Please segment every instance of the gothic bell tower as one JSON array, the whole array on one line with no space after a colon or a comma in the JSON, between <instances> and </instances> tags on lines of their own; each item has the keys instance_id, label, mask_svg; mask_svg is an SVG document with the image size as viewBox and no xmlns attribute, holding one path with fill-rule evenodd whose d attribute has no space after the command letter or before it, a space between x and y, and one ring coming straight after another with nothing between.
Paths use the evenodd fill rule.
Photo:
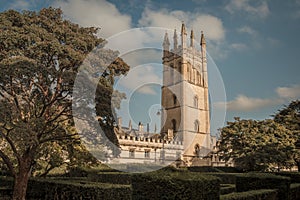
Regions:
<instances>
[{"instance_id":1,"label":"gothic bell tower","mask_svg":"<svg viewBox=\"0 0 300 200\"><path fill-rule=\"evenodd\" d=\"M168 34L165 34L163 44L163 73L162 100L161 104L163 109L161 121L162 128L161 131L161 135L170 140L171 139L182 142L184 147L181 157L186 163L190 164L191 160L196 157L201 158L206 155L210 150L210 122L209 111L207 67L206 50L206 44L203 32L201 32L199 51L195 44L195 38L193 30L191 31L189 45L187 41L187 34L185 26L183 22L181 29L180 40L180 44L178 44L178 38L176 30L174 30L173 41L173 49L170 49L170 44Z\"/></svg>"}]
</instances>

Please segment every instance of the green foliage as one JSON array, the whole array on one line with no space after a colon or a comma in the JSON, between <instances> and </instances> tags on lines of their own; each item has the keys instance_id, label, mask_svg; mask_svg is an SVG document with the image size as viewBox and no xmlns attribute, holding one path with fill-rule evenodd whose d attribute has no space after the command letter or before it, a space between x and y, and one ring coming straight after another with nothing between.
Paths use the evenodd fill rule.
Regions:
<instances>
[{"instance_id":1,"label":"green foliage","mask_svg":"<svg viewBox=\"0 0 300 200\"><path fill-rule=\"evenodd\" d=\"M236 176L240 175L240 173L205 173L205 174L214 176L218 177L221 181L222 184L236 184Z\"/></svg>"},{"instance_id":2,"label":"green foliage","mask_svg":"<svg viewBox=\"0 0 300 200\"><path fill-rule=\"evenodd\" d=\"M298 168L298 171L300 171L300 125L300 100L296 100L291 102L288 106L286 106L282 109L281 109L274 115L274 119L276 122L281 124L291 131L292 131L294 137L296 141L295 142L296 149L293 153L292 158L296 163Z\"/></svg>"},{"instance_id":3,"label":"green foliage","mask_svg":"<svg viewBox=\"0 0 300 200\"><path fill-rule=\"evenodd\" d=\"M282 172L275 172L276 176L277 175L288 177L290 178L292 183L300 183L300 173L298 172L290 172L284 171Z\"/></svg>"},{"instance_id":4,"label":"green foliage","mask_svg":"<svg viewBox=\"0 0 300 200\"><path fill-rule=\"evenodd\" d=\"M277 198L277 192L276 190L268 189L262 189L260 190L250 190L252 191L234 193L223 195L220 196L220 200L259 200L257 199L264 200L276 200Z\"/></svg>"},{"instance_id":5,"label":"green foliage","mask_svg":"<svg viewBox=\"0 0 300 200\"><path fill-rule=\"evenodd\" d=\"M238 167L248 171L263 171L275 167L289 167L293 165L291 157L295 149L295 139L293 136L292 132L282 125L272 120L254 121L256 120L241 120L237 117L234 122L228 122L228 125L221 129L221 140L219 146L219 153L222 159L226 161L232 159Z\"/></svg>"},{"instance_id":6,"label":"green foliage","mask_svg":"<svg viewBox=\"0 0 300 200\"><path fill-rule=\"evenodd\" d=\"M300 199L300 184L298 183L293 183L292 185L291 183L290 190L290 199L293 200Z\"/></svg>"},{"instance_id":7,"label":"green foliage","mask_svg":"<svg viewBox=\"0 0 300 200\"><path fill-rule=\"evenodd\" d=\"M96 200L101 199L105 199L109 200L114 199L131 199L131 189L129 185L125 185L109 184L91 182L80 179L48 179L34 178L30 179L26 199L49 199L47 200L58 199L64 200L73 199L92 199ZM0 177L0 186L4 185L9 186L11 191L13 180L10 178Z\"/></svg>"},{"instance_id":8,"label":"green foliage","mask_svg":"<svg viewBox=\"0 0 300 200\"><path fill-rule=\"evenodd\" d=\"M140 174L134 174L132 177L132 181L133 199L219 199L220 181L218 178L210 176L206 176L195 173L185 172L167 172L159 171L155 172Z\"/></svg>"},{"instance_id":9,"label":"green foliage","mask_svg":"<svg viewBox=\"0 0 300 200\"><path fill-rule=\"evenodd\" d=\"M102 64L108 64L99 82L96 83L98 90L97 104L96 108L100 121L92 120L96 123L104 123L107 138L117 145L117 141L113 132L113 121L112 117L114 112L111 107L101 107L100 102L112 97L113 91L113 81L115 77L126 73L130 67L122 59L117 58L118 52L103 49L103 40L96 37L97 28L84 28L64 19L60 9L48 8L37 12L25 11L21 13L11 10L0 13L0 134L0 157L16 179L15 195L19 195L20 200L24 195L28 178L34 165L37 175L45 176L50 171L58 166L65 165L77 166L83 163L94 164L98 161L93 158L81 144L80 139L74 127L72 111L72 101L74 83L78 70L88 55L95 47L99 47L96 53L102 53L104 56L94 55L98 60L86 66L85 70L96 71L103 68ZM116 108L125 95L116 92L114 104ZM84 81L90 83L95 83L96 78L89 78ZM106 58L115 58L110 62L104 62ZM96 99L89 99L85 101L88 104ZM101 92L105 91L105 95ZM87 131L95 131L88 129Z\"/></svg>"},{"instance_id":10,"label":"green foliage","mask_svg":"<svg viewBox=\"0 0 300 200\"><path fill-rule=\"evenodd\" d=\"M236 188L234 184L221 184L220 193L220 195L228 194L232 193L236 191Z\"/></svg>"},{"instance_id":11,"label":"green foliage","mask_svg":"<svg viewBox=\"0 0 300 200\"><path fill-rule=\"evenodd\" d=\"M208 166L191 166L187 168L189 171L194 172L224 172L214 167Z\"/></svg>"},{"instance_id":12,"label":"green foliage","mask_svg":"<svg viewBox=\"0 0 300 200\"><path fill-rule=\"evenodd\" d=\"M281 199L289 199L290 189L290 178L281 176L277 176L272 174L258 173L245 173L247 174L242 174L237 176L236 179L236 188L237 192L242 192L251 190L268 189L277 189L278 191L278 198Z\"/></svg>"}]
</instances>

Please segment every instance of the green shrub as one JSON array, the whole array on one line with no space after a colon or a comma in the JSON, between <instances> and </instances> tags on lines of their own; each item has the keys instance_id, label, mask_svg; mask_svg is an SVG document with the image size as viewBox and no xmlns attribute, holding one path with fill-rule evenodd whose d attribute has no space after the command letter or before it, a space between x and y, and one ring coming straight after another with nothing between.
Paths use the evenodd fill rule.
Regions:
<instances>
[{"instance_id":1,"label":"green shrub","mask_svg":"<svg viewBox=\"0 0 300 200\"><path fill-rule=\"evenodd\" d=\"M75 200L80 199L91 199L95 200L102 199L100 200L123 199L131 199L131 189L130 185L107 184L103 183L94 183L89 181L85 178L65 178L62 177L58 178L33 178L29 180L27 194L27 200L36 199L50 200L55 199L66 200L71 199ZM13 179L10 177L0 177L0 187L4 187L13 188Z\"/></svg>"},{"instance_id":2,"label":"green shrub","mask_svg":"<svg viewBox=\"0 0 300 200\"><path fill-rule=\"evenodd\" d=\"M236 191L235 185L233 184L221 184L220 194L223 195L223 194L227 194L232 193Z\"/></svg>"},{"instance_id":3,"label":"green shrub","mask_svg":"<svg viewBox=\"0 0 300 200\"><path fill-rule=\"evenodd\" d=\"M220 200L276 200L277 198L277 191L274 189L262 189L260 190L253 190L245 192L234 193L223 195L220 196Z\"/></svg>"},{"instance_id":4,"label":"green shrub","mask_svg":"<svg viewBox=\"0 0 300 200\"><path fill-rule=\"evenodd\" d=\"M214 167L214 168L219 170L223 172L230 173L240 173L244 172L240 169L233 167Z\"/></svg>"},{"instance_id":5,"label":"green shrub","mask_svg":"<svg viewBox=\"0 0 300 200\"><path fill-rule=\"evenodd\" d=\"M188 167L187 169L192 172L224 172L214 167L208 166L190 166L192 167Z\"/></svg>"},{"instance_id":6,"label":"green shrub","mask_svg":"<svg viewBox=\"0 0 300 200\"><path fill-rule=\"evenodd\" d=\"M289 177L291 178L291 183L300 183L300 173L298 172L276 172L275 174L277 175Z\"/></svg>"},{"instance_id":7,"label":"green shrub","mask_svg":"<svg viewBox=\"0 0 300 200\"><path fill-rule=\"evenodd\" d=\"M204 174L215 176L221 179L221 184L235 184L236 182L236 176L241 174L239 173L206 173Z\"/></svg>"},{"instance_id":8,"label":"green shrub","mask_svg":"<svg viewBox=\"0 0 300 200\"><path fill-rule=\"evenodd\" d=\"M108 199L106 200L115 199L131 199L131 189L129 185L116 185L100 183L94 183L86 181L66 180L41 179L40 179L30 179L28 186L27 199L43 199L47 200L58 199L62 200L73 199L96 199L94 200L101 199Z\"/></svg>"},{"instance_id":9,"label":"green shrub","mask_svg":"<svg viewBox=\"0 0 300 200\"><path fill-rule=\"evenodd\" d=\"M281 200L281 199L285 199L285 200L289 199L290 185L290 178L281 176L277 176L272 174L260 173L247 173L245 174L237 175L236 180L236 188L237 192L242 192L251 190L268 189L277 189L278 191L278 198Z\"/></svg>"},{"instance_id":10,"label":"green shrub","mask_svg":"<svg viewBox=\"0 0 300 200\"><path fill-rule=\"evenodd\" d=\"M300 183L293 183L292 185L291 183L290 190L290 199L292 200L296 200L300 199Z\"/></svg>"},{"instance_id":11,"label":"green shrub","mask_svg":"<svg viewBox=\"0 0 300 200\"><path fill-rule=\"evenodd\" d=\"M131 183L131 174L122 172L101 172L94 175L88 175L88 179L92 181L105 183L118 184L125 184L130 185Z\"/></svg>"},{"instance_id":12,"label":"green shrub","mask_svg":"<svg viewBox=\"0 0 300 200\"><path fill-rule=\"evenodd\" d=\"M132 199L141 200L152 199L150 200L163 199L191 199L195 200L200 199L219 199L220 181L218 178L210 176L206 176L195 173L185 172L170 172L158 171L156 172L147 173L141 174L136 174L132 175L132 193L133 191Z\"/></svg>"}]
</instances>

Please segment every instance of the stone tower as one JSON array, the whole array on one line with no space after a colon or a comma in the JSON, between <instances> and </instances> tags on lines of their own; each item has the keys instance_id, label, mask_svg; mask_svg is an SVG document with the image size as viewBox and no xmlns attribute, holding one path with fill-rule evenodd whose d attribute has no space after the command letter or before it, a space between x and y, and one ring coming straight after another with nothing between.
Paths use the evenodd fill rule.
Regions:
<instances>
[{"instance_id":1,"label":"stone tower","mask_svg":"<svg viewBox=\"0 0 300 200\"><path fill-rule=\"evenodd\" d=\"M210 150L210 122L209 111L208 88L206 49L206 44L203 32L201 32L200 46L200 50L197 49L195 43L195 38L193 29L190 34L190 43L187 42L187 34L185 25L182 23L180 38L177 35L176 29L174 30L173 41L173 49L170 49L170 44L167 32L165 35L163 43L163 73L162 100L161 104L163 108L161 123L162 125L161 134L164 138L169 140L171 139L178 140L183 142L184 150L181 157L187 164L191 164L192 158L201 158L206 155ZM180 40L180 44L177 43L179 38Z\"/></svg>"}]
</instances>

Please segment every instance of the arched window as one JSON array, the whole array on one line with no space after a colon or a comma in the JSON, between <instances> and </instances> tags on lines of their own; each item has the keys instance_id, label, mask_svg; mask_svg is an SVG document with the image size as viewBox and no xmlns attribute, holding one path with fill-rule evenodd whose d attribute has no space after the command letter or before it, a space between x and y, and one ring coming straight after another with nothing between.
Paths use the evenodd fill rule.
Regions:
<instances>
[{"instance_id":1,"label":"arched window","mask_svg":"<svg viewBox=\"0 0 300 200\"><path fill-rule=\"evenodd\" d=\"M194 153L198 159L200 156L200 148L199 144L196 144L194 148L195 149Z\"/></svg>"},{"instance_id":2,"label":"arched window","mask_svg":"<svg viewBox=\"0 0 300 200\"><path fill-rule=\"evenodd\" d=\"M172 127L174 133L176 130L176 121L177 120L173 119L172 119L171 123L172 121Z\"/></svg>"},{"instance_id":3,"label":"arched window","mask_svg":"<svg viewBox=\"0 0 300 200\"><path fill-rule=\"evenodd\" d=\"M177 98L175 94L173 94L173 103L175 106L177 102Z\"/></svg>"},{"instance_id":4,"label":"arched window","mask_svg":"<svg viewBox=\"0 0 300 200\"><path fill-rule=\"evenodd\" d=\"M195 132L199 132L199 121L197 120L195 120L194 125L194 130Z\"/></svg>"},{"instance_id":5,"label":"arched window","mask_svg":"<svg viewBox=\"0 0 300 200\"><path fill-rule=\"evenodd\" d=\"M194 96L194 107L197 108L198 108L198 97L196 96Z\"/></svg>"}]
</instances>

